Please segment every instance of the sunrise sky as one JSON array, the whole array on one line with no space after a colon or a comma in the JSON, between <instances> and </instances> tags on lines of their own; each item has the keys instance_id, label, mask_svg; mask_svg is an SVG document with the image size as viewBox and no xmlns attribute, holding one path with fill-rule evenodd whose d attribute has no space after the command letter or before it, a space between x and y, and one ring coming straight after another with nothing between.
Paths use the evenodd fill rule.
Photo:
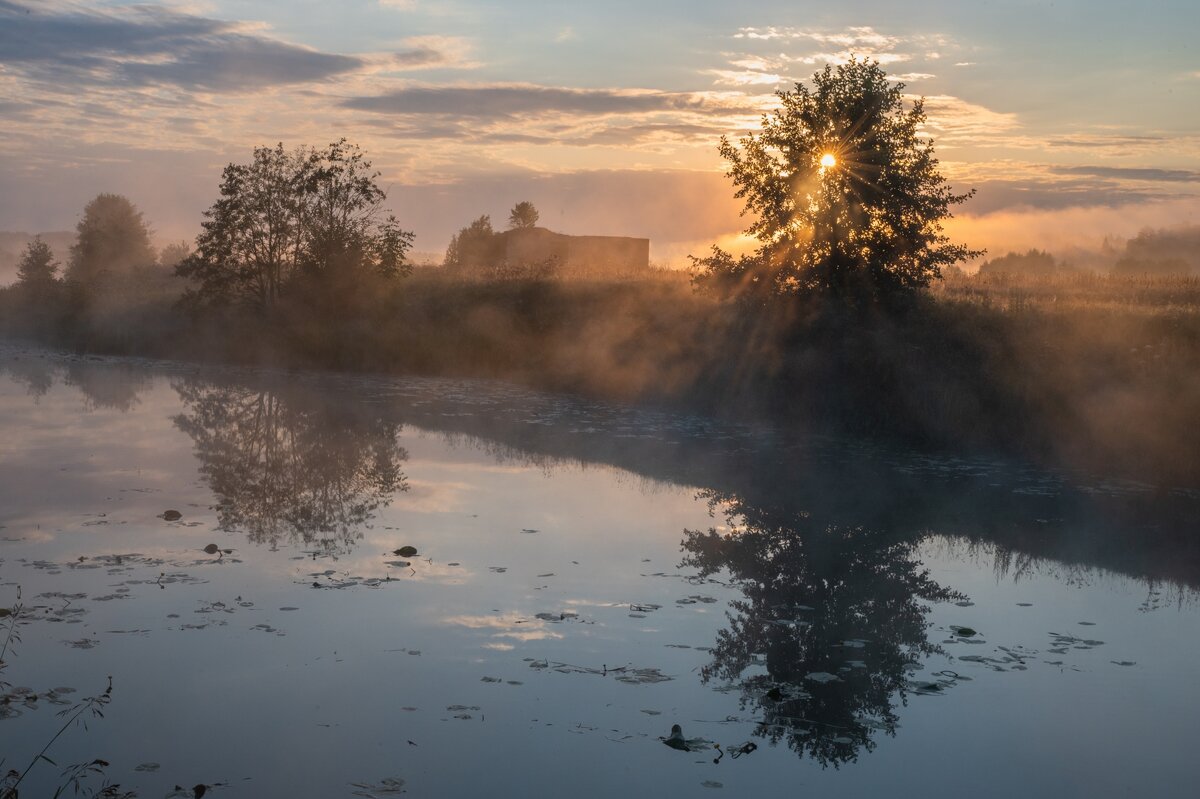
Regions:
<instances>
[{"instance_id":1,"label":"sunrise sky","mask_svg":"<svg viewBox=\"0 0 1200 799\"><path fill-rule=\"evenodd\" d=\"M923 95L944 171L958 188L979 190L954 223L956 237L994 251L1030 247L1096 246L1105 234L1130 235L1142 227L1200 223L1200 5L1196 0L928 2L604 2L365 0L207 0L151 3L0 0L0 231L69 230L87 201L101 190L125 194L144 210L161 243L194 236L225 162L247 160L255 144L322 144L344 136L369 151L402 221L417 233L416 250L441 251L452 232L484 212L501 224L515 201L529 199L541 210L543 225L566 232L649 236L658 260L674 260L718 240L728 245L743 223L715 147L719 136L752 130L775 91L854 54L876 59L915 96Z\"/></svg>"}]
</instances>

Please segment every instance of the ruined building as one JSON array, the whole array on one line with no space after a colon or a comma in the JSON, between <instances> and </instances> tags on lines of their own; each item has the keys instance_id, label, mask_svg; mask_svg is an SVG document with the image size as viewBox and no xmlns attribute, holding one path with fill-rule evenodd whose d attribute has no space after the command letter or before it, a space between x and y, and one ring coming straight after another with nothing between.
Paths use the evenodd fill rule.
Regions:
<instances>
[{"instance_id":1,"label":"ruined building","mask_svg":"<svg viewBox=\"0 0 1200 799\"><path fill-rule=\"evenodd\" d=\"M649 270L649 239L611 236L575 236L556 233L542 227L529 227L510 230L495 234L485 252L465 253L463 267L474 268L481 266L546 266L562 276L593 276L611 274L627 275Z\"/></svg>"}]
</instances>

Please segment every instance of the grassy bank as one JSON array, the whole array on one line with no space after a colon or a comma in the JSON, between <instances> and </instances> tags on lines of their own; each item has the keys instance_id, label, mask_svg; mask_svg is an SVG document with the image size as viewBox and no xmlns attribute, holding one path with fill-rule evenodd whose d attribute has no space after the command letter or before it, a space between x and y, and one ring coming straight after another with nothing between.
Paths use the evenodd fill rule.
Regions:
<instances>
[{"instance_id":1,"label":"grassy bank","mask_svg":"<svg viewBox=\"0 0 1200 799\"><path fill-rule=\"evenodd\" d=\"M1200 485L1200 315L1200 280L1109 278L1084 275L1039 279L954 277L900 311L856 311L815 303L752 312L695 294L685 274L663 273L636 280L556 280L508 275L479 280L450 278L438 270L420 270L404 281L367 286L337 301L298 297L265 316L234 312L194 316L174 304L179 287L166 280L151 290L143 283L134 296L32 307L14 289L0 292L0 318L8 335L30 335L74 350L380 372L494 377L612 400L663 403L739 419L766 418L799 428L864 434L937 449L1009 451L1047 463L1088 467L1164 483Z\"/></svg>"}]
</instances>

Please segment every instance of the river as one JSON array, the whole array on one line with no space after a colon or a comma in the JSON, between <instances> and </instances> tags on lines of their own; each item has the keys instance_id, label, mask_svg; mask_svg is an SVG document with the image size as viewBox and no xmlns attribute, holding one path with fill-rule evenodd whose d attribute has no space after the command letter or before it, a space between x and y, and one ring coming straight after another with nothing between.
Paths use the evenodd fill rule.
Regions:
<instances>
[{"instance_id":1,"label":"river","mask_svg":"<svg viewBox=\"0 0 1200 799\"><path fill-rule=\"evenodd\" d=\"M1200 492L1035 467L1002 458L921 453L546 394L489 381L338 375L78 356L5 344L0 350L0 610L0 771L25 771L20 796L52 795L72 765L103 761L81 784L94 791L107 779L140 796L652 796L1193 796L1200 720L1196 662L1200 662ZM677 723L685 744L665 745Z\"/></svg>"}]
</instances>

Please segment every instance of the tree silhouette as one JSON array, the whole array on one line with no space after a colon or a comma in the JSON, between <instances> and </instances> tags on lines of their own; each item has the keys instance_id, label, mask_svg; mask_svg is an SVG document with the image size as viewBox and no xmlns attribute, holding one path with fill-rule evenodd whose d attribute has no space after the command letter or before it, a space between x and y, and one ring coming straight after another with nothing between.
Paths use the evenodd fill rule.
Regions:
<instances>
[{"instance_id":1,"label":"tree silhouette","mask_svg":"<svg viewBox=\"0 0 1200 799\"><path fill-rule=\"evenodd\" d=\"M116 279L128 277L139 268L154 265L156 258L150 239L150 232L142 214L129 199L121 195L102 193L85 206L83 217L77 225L77 240L71 249L65 280L87 291L93 291Z\"/></svg>"},{"instance_id":2,"label":"tree silhouette","mask_svg":"<svg viewBox=\"0 0 1200 799\"><path fill-rule=\"evenodd\" d=\"M489 215L482 215L452 237L445 256L444 265L451 268L474 267L486 266L496 258L496 236Z\"/></svg>"},{"instance_id":3,"label":"tree silhouette","mask_svg":"<svg viewBox=\"0 0 1200 799\"><path fill-rule=\"evenodd\" d=\"M972 195L953 193L940 173L931 140L920 134L925 115L921 99L905 110L903 83L890 81L877 62L852 60L835 68L828 66L813 76L811 89L803 84L779 93L780 108L763 117L761 131L742 138L737 146L722 136L719 152L730 164L728 174L753 221L745 231L760 242L754 254L736 258L714 246L712 256L693 260L702 271L697 283L718 295L765 298L778 295L823 294L864 299L885 297L924 286L940 276L940 268L981 253L950 243L942 231L942 221L952 216L949 209Z\"/></svg>"},{"instance_id":4,"label":"tree silhouette","mask_svg":"<svg viewBox=\"0 0 1200 799\"><path fill-rule=\"evenodd\" d=\"M19 285L30 287L44 287L55 282L59 264L54 258L53 252L47 243L42 240L40 236L36 236L33 240L29 242L19 261L17 275Z\"/></svg>"},{"instance_id":5,"label":"tree silhouette","mask_svg":"<svg viewBox=\"0 0 1200 799\"><path fill-rule=\"evenodd\" d=\"M521 201L516 204L510 213L509 220L509 229L530 228L536 226L540 216L538 212L532 203L528 201Z\"/></svg>"},{"instance_id":6,"label":"tree silhouette","mask_svg":"<svg viewBox=\"0 0 1200 799\"><path fill-rule=\"evenodd\" d=\"M876 733L893 735L897 725L896 703L905 701L909 666L939 649L927 641L927 602L948 600L960 596L934 583L914 556L915 543L860 528L823 527L801 512L784 507L749 506L737 496L707 491L711 511L724 513L731 531L684 531L684 565L697 568L703 577L727 569L745 596L732 604L729 627L719 632L710 663L702 668L702 679L735 682L741 690L743 705L763 714L757 734L775 743L784 740L795 753L834 767L874 748ZM766 674L742 675L754 665L765 665Z\"/></svg>"},{"instance_id":7,"label":"tree silhouette","mask_svg":"<svg viewBox=\"0 0 1200 799\"><path fill-rule=\"evenodd\" d=\"M160 250L158 260L159 264L165 269L174 270L191 252L191 247L185 240L168 244Z\"/></svg>"},{"instance_id":8,"label":"tree silhouette","mask_svg":"<svg viewBox=\"0 0 1200 799\"><path fill-rule=\"evenodd\" d=\"M289 540L330 555L349 551L379 507L386 505L394 493L408 489L401 467L408 454L396 441L400 423L379 415L378 410L284 386L220 385L190 377L174 384L187 409L173 421L194 440L201 473L218 499L218 522L223 529L243 531L253 543L274 545Z\"/></svg>"},{"instance_id":9,"label":"tree silhouette","mask_svg":"<svg viewBox=\"0 0 1200 799\"><path fill-rule=\"evenodd\" d=\"M382 203L387 197L376 181L378 176L359 148L342 139L321 150L304 147L289 152L281 145L256 148L250 164L229 164L223 172L219 198L205 213L203 231L196 239L196 252L179 262L176 273L197 283L188 299L199 304L247 303L262 310L272 307L302 278L322 285L346 287L371 276L388 278L408 273L412 267L404 260L413 240L413 233L401 230L395 216L382 216Z\"/></svg>"}]
</instances>

